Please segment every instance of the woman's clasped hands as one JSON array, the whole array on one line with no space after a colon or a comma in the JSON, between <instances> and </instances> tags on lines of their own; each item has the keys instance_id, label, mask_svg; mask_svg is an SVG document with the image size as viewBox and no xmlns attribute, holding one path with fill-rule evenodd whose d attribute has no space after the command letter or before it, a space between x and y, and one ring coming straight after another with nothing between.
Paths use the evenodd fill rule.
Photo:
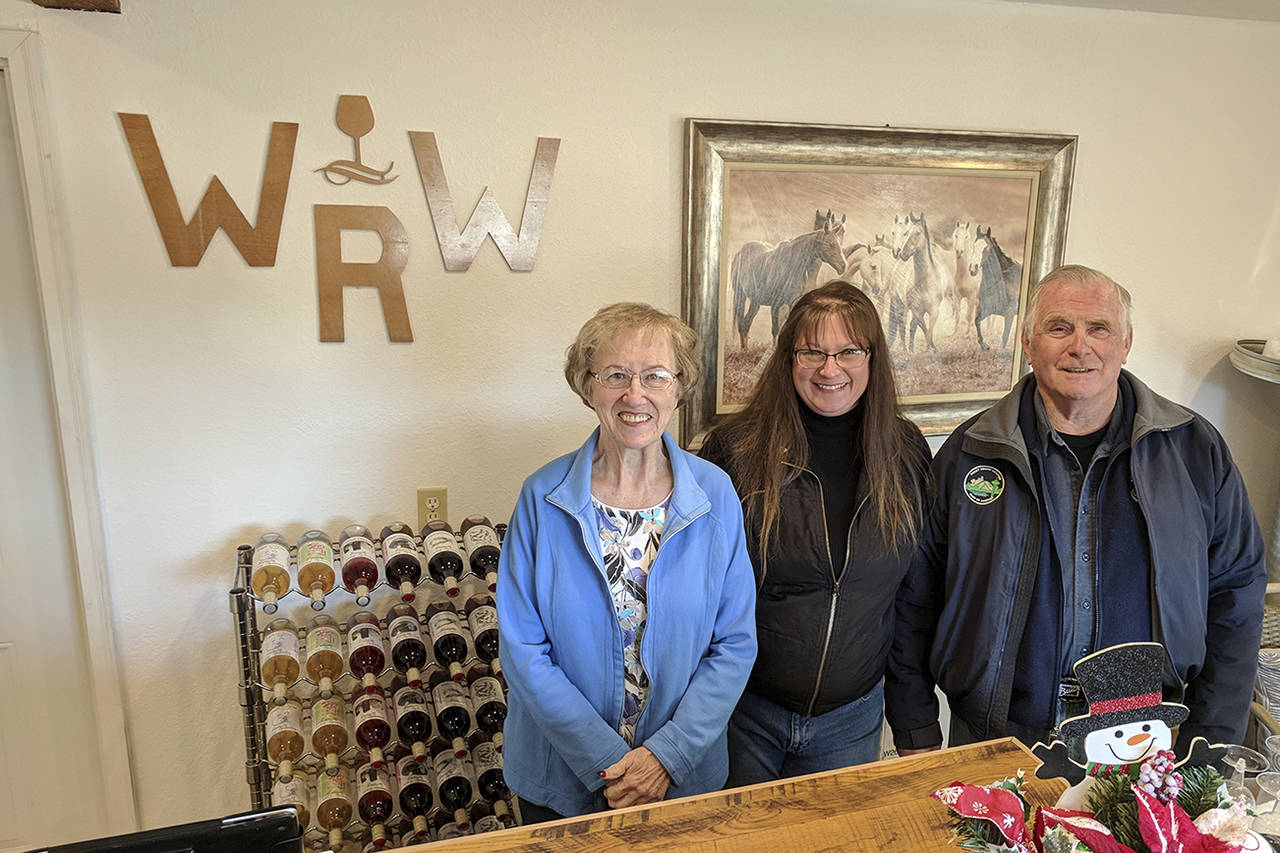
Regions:
<instances>
[{"instance_id":1,"label":"woman's clasped hands","mask_svg":"<svg viewBox=\"0 0 1280 853\"><path fill-rule=\"evenodd\" d=\"M606 780L603 790L609 807L616 808L660 802L664 797L672 781L666 770L650 750L643 746L631 750L617 762L599 773L600 777Z\"/></svg>"}]
</instances>

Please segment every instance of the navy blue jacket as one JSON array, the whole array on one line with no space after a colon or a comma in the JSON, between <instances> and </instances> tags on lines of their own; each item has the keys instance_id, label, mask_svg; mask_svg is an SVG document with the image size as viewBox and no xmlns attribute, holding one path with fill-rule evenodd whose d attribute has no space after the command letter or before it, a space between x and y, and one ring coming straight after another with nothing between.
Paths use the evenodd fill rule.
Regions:
<instances>
[{"instance_id":1,"label":"navy blue jacket","mask_svg":"<svg viewBox=\"0 0 1280 853\"><path fill-rule=\"evenodd\" d=\"M898 746L924 747L941 743L934 683L947 695L951 708L980 740L1004 734L1017 662L1028 620L1034 583L1050 550L1042 547L1041 498L1019 419L1027 387L1036 381L1030 374L992 408L960 425L934 459L936 498L896 610L900 622L886 680L910 697L915 718L894 726ZM1167 647L1191 714L1179 733L1180 744L1199 734L1214 742L1239 743L1244 733L1257 661L1266 579L1263 541L1241 477L1220 434L1203 418L1155 394L1131 374L1121 372L1136 405L1128 448L1116 449L1124 458L1149 541L1152 638Z\"/></svg>"}]
</instances>

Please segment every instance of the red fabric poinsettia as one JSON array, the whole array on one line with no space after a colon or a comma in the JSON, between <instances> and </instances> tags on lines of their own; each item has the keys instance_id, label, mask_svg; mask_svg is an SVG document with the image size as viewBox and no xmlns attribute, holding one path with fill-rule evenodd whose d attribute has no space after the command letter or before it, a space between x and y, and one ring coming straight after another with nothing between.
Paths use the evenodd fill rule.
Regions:
<instances>
[{"instance_id":1,"label":"red fabric poinsettia","mask_svg":"<svg viewBox=\"0 0 1280 853\"><path fill-rule=\"evenodd\" d=\"M1174 802L1166 804L1135 786L1139 812L1139 829L1144 841L1154 853L1238 853L1240 846L1228 843L1208 834L1202 834L1185 811Z\"/></svg>"},{"instance_id":2,"label":"red fabric poinsettia","mask_svg":"<svg viewBox=\"0 0 1280 853\"><path fill-rule=\"evenodd\" d=\"M1037 842L1050 830L1057 826L1061 826L1086 845L1094 853L1136 853L1131 848L1116 841L1110 830L1089 812L1047 807L1039 807L1036 811L1034 833Z\"/></svg>"},{"instance_id":3,"label":"red fabric poinsettia","mask_svg":"<svg viewBox=\"0 0 1280 853\"><path fill-rule=\"evenodd\" d=\"M1013 792L997 786L971 786L957 781L948 787L937 790L931 796L945 804L962 817L984 819L993 823L1012 849L1021 853L1034 853L1025 822L1026 818L1022 802Z\"/></svg>"}]
</instances>

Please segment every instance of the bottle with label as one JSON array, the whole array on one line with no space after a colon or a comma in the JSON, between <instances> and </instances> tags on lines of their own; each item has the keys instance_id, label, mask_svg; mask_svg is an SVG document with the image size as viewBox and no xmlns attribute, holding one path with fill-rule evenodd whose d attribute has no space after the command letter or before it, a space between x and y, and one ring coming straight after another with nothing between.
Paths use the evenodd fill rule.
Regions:
<instances>
[{"instance_id":1,"label":"bottle with label","mask_svg":"<svg viewBox=\"0 0 1280 853\"><path fill-rule=\"evenodd\" d=\"M341 649L341 632L337 623L330 615L322 613L313 617L307 632L307 649L306 670L310 679L318 685L320 698L327 698L333 694L333 681L341 676L344 670Z\"/></svg>"},{"instance_id":2,"label":"bottle with label","mask_svg":"<svg viewBox=\"0 0 1280 853\"><path fill-rule=\"evenodd\" d=\"M445 809L452 811L453 822L464 831L470 828L470 820L467 807L472 798L474 787L466 762L446 748L433 757L433 766L437 784L438 800Z\"/></svg>"},{"instance_id":3,"label":"bottle with label","mask_svg":"<svg viewBox=\"0 0 1280 853\"><path fill-rule=\"evenodd\" d=\"M378 583L378 573L374 545L371 533L364 525L352 524L344 528L339 537L339 549L341 557L341 570L344 587L355 595L357 605L361 607L367 606L370 599L369 590Z\"/></svg>"},{"instance_id":4,"label":"bottle with label","mask_svg":"<svg viewBox=\"0 0 1280 853\"><path fill-rule=\"evenodd\" d=\"M457 681L465 680L461 663L467 659L467 645L462 628L462 623L456 610L446 601L430 601L424 614L436 659L441 665L448 667L450 677Z\"/></svg>"},{"instance_id":5,"label":"bottle with label","mask_svg":"<svg viewBox=\"0 0 1280 853\"><path fill-rule=\"evenodd\" d=\"M430 683L432 700L438 731L446 738L450 739L453 753L459 758L465 757L467 752L465 737L471 729L472 716L466 690L462 685L450 679L444 671L438 670L432 674Z\"/></svg>"},{"instance_id":6,"label":"bottle with label","mask_svg":"<svg viewBox=\"0 0 1280 853\"><path fill-rule=\"evenodd\" d=\"M492 743L485 742L478 745L472 750L472 762L476 776L478 789L482 797L491 802L494 815L506 825L514 825L514 818L506 804L506 798L510 793L502 773L502 757Z\"/></svg>"},{"instance_id":7,"label":"bottle with label","mask_svg":"<svg viewBox=\"0 0 1280 853\"><path fill-rule=\"evenodd\" d=\"M500 553L498 536L486 516L473 516L465 519L460 528L464 548L472 571L484 580L490 592L496 591Z\"/></svg>"},{"instance_id":8,"label":"bottle with label","mask_svg":"<svg viewBox=\"0 0 1280 853\"><path fill-rule=\"evenodd\" d=\"M470 683L471 703L474 710L477 726L488 735L497 750L501 752L503 740L502 729L507 713L507 707L500 682L492 676L483 676Z\"/></svg>"},{"instance_id":9,"label":"bottle with label","mask_svg":"<svg viewBox=\"0 0 1280 853\"><path fill-rule=\"evenodd\" d=\"M278 607L278 598L290 590L289 568L289 543L280 533L268 532L259 537L253 551L251 577L250 584L254 592L263 602L263 611L268 614L274 614Z\"/></svg>"},{"instance_id":10,"label":"bottle with label","mask_svg":"<svg viewBox=\"0 0 1280 853\"><path fill-rule=\"evenodd\" d=\"M260 650L260 660L262 683L273 690L272 703L282 706L287 700L287 687L297 681L300 675L300 645L296 628L290 620L279 616L265 627Z\"/></svg>"},{"instance_id":11,"label":"bottle with label","mask_svg":"<svg viewBox=\"0 0 1280 853\"><path fill-rule=\"evenodd\" d=\"M318 826L327 831L330 848L335 851L343 849L343 828L351 821L353 810L350 797L348 773L344 767L339 767L333 775L323 774L317 778L316 807L316 821Z\"/></svg>"},{"instance_id":12,"label":"bottle with label","mask_svg":"<svg viewBox=\"0 0 1280 853\"><path fill-rule=\"evenodd\" d=\"M348 666L352 674L361 680L364 690L371 693L377 689L376 677L386 668L386 658L381 626L375 614L365 609L352 614L347 623L347 644Z\"/></svg>"},{"instance_id":13,"label":"bottle with label","mask_svg":"<svg viewBox=\"0 0 1280 853\"><path fill-rule=\"evenodd\" d=\"M380 848L385 846L388 841L385 824L394 812L394 800L392 794L390 778L385 768L366 763L356 769L357 793L357 810L362 820L369 824L373 843Z\"/></svg>"},{"instance_id":14,"label":"bottle with label","mask_svg":"<svg viewBox=\"0 0 1280 853\"><path fill-rule=\"evenodd\" d=\"M398 741L409 750L417 762L425 762L428 757L428 741L432 740L433 725L429 701L424 691L419 687L408 684L397 678L392 685L392 701Z\"/></svg>"},{"instance_id":15,"label":"bottle with label","mask_svg":"<svg viewBox=\"0 0 1280 853\"><path fill-rule=\"evenodd\" d=\"M319 530L310 530L300 537L298 545L298 586L301 591L310 596L312 609L321 610L325 607L325 595L333 589L335 578L332 543L327 534Z\"/></svg>"},{"instance_id":16,"label":"bottle with label","mask_svg":"<svg viewBox=\"0 0 1280 853\"><path fill-rule=\"evenodd\" d=\"M486 594L480 594L471 597L466 603L465 608L470 629L477 654L489 665L496 675L500 674L499 653L499 639L496 608L492 597Z\"/></svg>"},{"instance_id":17,"label":"bottle with label","mask_svg":"<svg viewBox=\"0 0 1280 853\"><path fill-rule=\"evenodd\" d=\"M399 806L403 814L413 822L413 833L417 841L425 841L429 835L427 815L433 805L432 782L428 765L417 760L413 755L405 755L396 762L396 770Z\"/></svg>"},{"instance_id":18,"label":"bottle with label","mask_svg":"<svg viewBox=\"0 0 1280 853\"><path fill-rule=\"evenodd\" d=\"M277 776L271 790L271 802L273 806L294 805L298 810L300 824L304 831L309 826L311 817L310 800L310 781L308 775L300 770L296 770L288 780Z\"/></svg>"},{"instance_id":19,"label":"bottle with label","mask_svg":"<svg viewBox=\"0 0 1280 853\"><path fill-rule=\"evenodd\" d=\"M345 703L340 693L334 693L331 697L315 700L312 705L312 747L318 755L324 756L326 775L332 776L338 773L340 768L339 756L349 745Z\"/></svg>"},{"instance_id":20,"label":"bottle with label","mask_svg":"<svg viewBox=\"0 0 1280 853\"><path fill-rule=\"evenodd\" d=\"M403 601L412 602L415 597L414 589L421 579L422 573L422 565L412 528L402 522L395 522L383 528L381 534L385 571L388 583L398 587Z\"/></svg>"},{"instance_id":21,"label":"bottle with label","mask_svg":"<svg viewBox=\"0 0 1280 853\"><path fill-rule=\"evenodd\" d=\"M435 581L443 585L446 593L451 598L458 595L458 580L466 564L465 557L449 524L441 520L431 520L422 529L423 550L426 554L428 572Z\"/></svg>"},{"instance_id":22,"label":"bottle with label","mask_svg":"<svg viewBox=\"0 0 1280 853\"><path fill-rule=\"evenodd\" d=\"M303 755L305 748L305 739L302 728L302 707L297 701L291 700L282 705L275 705L268 711L265 725L267 740L267 753L270 760L277 764L276 778L287 782L292 778L294 762Z\"/></svg>"},{"instance_id":23,"label":"bottle with label","mask_svg":"<svg viewBox=\"0 0 1280 853\"><path fill-rule=\"evenodd\" d=\"M496 816L491 804L487 803L483 800L474 800L469 810L474 834L497 831L507 828L505 824Z\"/></svg>"},{"instance_id":24,"label":"bottle with label","mask_svg":"<svg viewBox=\"0 0 1280 853\"><path fill-rule=\"evenodd\" d=\"M355 738L358 745L369 752L371 764L377 768L385 765L383 750L390 741L391 730L385 696L380 688L375 687L374 693L357 693L352 705L355 716Z\"/></svg>"},{"instance_id":25,"label":"bottle with label","mask_svg":"<svg viewBox=\"0 0 1280 853\"><path fill-rule=\"evenodd\" d=\"M418 687L421 683L421 669L427 661L427 650L423 638L417 611L410 603L396 603L387 614L388 632L392 661L396 670L405 676L410 684Z\"/></svg>"}]
</instances>

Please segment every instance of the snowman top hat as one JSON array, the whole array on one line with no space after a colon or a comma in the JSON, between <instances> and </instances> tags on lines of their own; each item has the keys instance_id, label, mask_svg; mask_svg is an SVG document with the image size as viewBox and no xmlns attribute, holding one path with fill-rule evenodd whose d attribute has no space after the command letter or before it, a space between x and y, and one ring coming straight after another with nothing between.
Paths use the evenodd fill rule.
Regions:
<instances>
[{"instance_id":1,"label":"snowman top hat","mask_svg":"<svg viewBox=\"0 0 1280 853\"><path fill-rule=\"evenodd\" d=\"M1189 709L1181 704L1162 701L1161 678L1168 653L1159 642L1139 642L1113 646L1082 658L1074 664L1074 671L1089 704L1089 714L1066 719L1058 728L1062 738L1081 737L1093 732L1121 725L1148 720L1160 720L1171 728L1183 722L1189 715Z\"/></svg>"}]
</instances>

